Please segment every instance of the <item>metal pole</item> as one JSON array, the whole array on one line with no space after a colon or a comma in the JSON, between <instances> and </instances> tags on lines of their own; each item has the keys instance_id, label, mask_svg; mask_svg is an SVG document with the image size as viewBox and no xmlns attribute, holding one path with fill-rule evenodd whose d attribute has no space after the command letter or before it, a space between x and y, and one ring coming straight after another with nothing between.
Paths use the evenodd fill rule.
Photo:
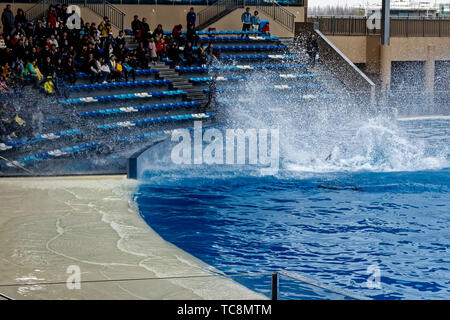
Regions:
<instances>
[{"instance_id":1,"label":"metal pole","mask_svg":"<svg viewBox=\"0 0 450 320\"><path fill-rule=\"evenodd\" d=\"M390 0L382 0L382 35L381 44L384 45L389 45L390 41Z\"/></svg>"},{"instance_id":2,"label":"metal pole","mask_svg":"<svg viewBox=\"0 0 450 320\"><path fill-rule=\"evenodd\" d=\"M276 272L272 274L271 289L271 299L274 300L278 300L278 273Z\"/></svg>"},{"instance_id":3,"label":"metal pole","mask_svg":"<svg viewBox=\"0 0 450 320\"><path fill-rule=\"evenodd\" d=\"M422 36L425 37L425 18L423 18L422 23L422 30L423 28Z\"/></svg>"}]
</instances>

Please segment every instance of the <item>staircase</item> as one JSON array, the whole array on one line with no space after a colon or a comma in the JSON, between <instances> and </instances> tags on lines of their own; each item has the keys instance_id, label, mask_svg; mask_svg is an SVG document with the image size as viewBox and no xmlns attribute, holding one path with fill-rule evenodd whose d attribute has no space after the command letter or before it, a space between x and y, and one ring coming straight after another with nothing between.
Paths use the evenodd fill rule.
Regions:
<instances>
[{"instance_id":1,"label":"staircase","mask_svg":"<svg viewBox=\"0 0 450 320\"><path fill-rule=\"evenodd\" d=\"M177 90L182 90L187 92L187 99L191 101L196 101L206 105L207 99L206 95L203 92L201 88L197 88L192 85L187 79L180 76L174 69L167 65L161 63L152 67L159 71L159 77L172 81L173 88Z\"/></svg>"},{"instance_id":2,"label":"staircase","mask_svg":"<svg viewBox=\"0 0 450 320\"><path fill-rule=\"evenodd\" d=\"M291 32L294 32L295 22L295 15L283 7L275 0L271 1L257 0L250 1L240 0L219 0L198 13L198 30L201 30L216 22L238 8L243 8L247 5L256 6L257 9L263 12L276 22L278 23Z\"/></svg>"},{"instance_id":3,"label":"staircase","mask_svg":"<svg viewBox=\"0 0 450 320\"><path fill-rule=\"evenodd\" d=\"M341 98L349 99L350 92L348 88L320 59L313 64L310 63L309 57L307 53L305 41L301 42L300 43L300 39L290 38L280 38L280 42L288 47L288 51L292 54L296 54L299 58L301 63L307 64L310 71L316 75L318 81L323 83L327 85L327 88Z\"/></svg>"},{"instance_id":4,"label":"staircase","mask_svg":"<svg viewBox=\"0 0 450 320\"><path fill-rule=\"evenodd\" d=\"M263 12L275 21L288 30L293 33L295 28L295 15L288 10L283 7L275 0L268 2L260 0L256 2L256 8Z\"/></svg>"},{"instance_id":5,"label":"staircase","mask_svg":"<svg viewBox=\"0 0 450 320\"><path fill-rule=\"evenodd\" d=\"M97 15L103 18L103 17L107 16L113 26L117 27L119 30L123 30L125 13L120 10L116 7L108 2L104 0L41 0L32 7L25 12L26 18L30 20L39 19L46 14L49 5L71 5L71 4L85 7L89 9Z\"/></svg>"},{"instance_id":6,"label":"staircase","mask_svg":"<svg viewBox=\"0 0 450 320\"><path fill-rule=\"evenodd\" d=\"M244 6L244 0L219 0L201 11L197 14L198 22L198 29L201 30L216 22L236 9Z\"/></svg>"}]
</instances>

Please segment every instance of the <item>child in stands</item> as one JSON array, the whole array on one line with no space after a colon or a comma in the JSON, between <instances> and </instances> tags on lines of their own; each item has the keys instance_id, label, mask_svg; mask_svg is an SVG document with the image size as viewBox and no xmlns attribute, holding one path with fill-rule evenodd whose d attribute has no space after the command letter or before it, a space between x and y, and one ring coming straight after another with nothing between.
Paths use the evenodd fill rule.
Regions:
<instances>
[{"instance_id":1,"label":"child in stands","mask_svg":"<svg viewBox=\"0 0 450 320\"><path fill-rule=\"evenodd\" d=\"M265 36L270 36L270 29L269 22L268 22L263 26L262 33Z\"/></svg>"}]
</instances>

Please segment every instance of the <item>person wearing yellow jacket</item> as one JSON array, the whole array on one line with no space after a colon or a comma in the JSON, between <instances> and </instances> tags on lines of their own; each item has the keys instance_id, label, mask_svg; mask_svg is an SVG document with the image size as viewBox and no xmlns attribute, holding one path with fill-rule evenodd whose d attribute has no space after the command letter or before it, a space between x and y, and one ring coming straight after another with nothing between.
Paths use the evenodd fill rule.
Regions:
<instances>
[{"instance_id":1,"label":"person wearing yellow jacket","mask_svg":"<svg viewBox=\"0 0 450 320\"><path fill-rule=\"evenodd\" d=\"M46 81L45 82L43 86L45 94L51 95L55 93L55 84L54 84L52 76L48 76Z\"/></svg>"},{"instance_id":2,"label":"person wearing yellow jacket","mask_svg":"<svg viewBox=\"0 0 450 320\"><path fill-rule=\"evenodd\" d=\"M25 70L27 75L31 76L34 82L34 88L39 88L39 84L42 79L43 79L43 75L42 74L37 66L37 59L32 60L34 61L28 63Z\"/></svg>"},{"instance_id":3,"label":"person wearing yellow jacket","mask_svg":"<svg viewBox=\"0 0 450 320\"><path fill-rule=\"evenodd\" d=\"M107 37L110 32L112 32L112 29L109 20L109 18L105 16L101 23L100 24L102 28L101 29L102 35L103 37Z\"/></svg>"}]
</instances>

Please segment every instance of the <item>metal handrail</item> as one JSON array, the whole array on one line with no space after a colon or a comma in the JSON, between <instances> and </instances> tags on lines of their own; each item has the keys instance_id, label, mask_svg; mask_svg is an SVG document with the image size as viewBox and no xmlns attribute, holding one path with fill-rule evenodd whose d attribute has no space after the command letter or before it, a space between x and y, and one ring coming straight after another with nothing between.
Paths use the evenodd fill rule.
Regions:
<instances>
[{"instance_id":1,"label":"metal handrail","mask_svg":"<svg viewBox=\"0 0 450 320\"><path fill-rule=\"evenodd\" d=\"M271 1L267 1L259 0L256 4L257 9L261 10L266 14L284 27L291 32L294 32L295 26L295 15L291 12L283 7L275 0Z\"/></svg>"},{"instance_id":2,"label":"metal handrail","mask_svg":"<svg viewBox=\"0 0 450 320\"><path fill-rule=\"evenodd\" d=\"M198 21L198 26L199 30L204 28L213 21L216 21L218 18L223 16L239 7L243 6L244 0L218 0L218 1L197 13L197 17Z\"/></svg>"},{"instance_id":3,"label":"metal handrail","mask_svg":"<svg viewBox=\"0 0 450 320\"><path fill-rule=\"evenodd\" d=\"M42 0L38 2L30 8L24 12L25 16L28 20L31 20L42 17L45 13L45 2L46 1Z\"/></svg>"},{"instance_id":4,"label":"metal handrail","mask_svg":"<svg viewBox=\"0 0 450 320\"><path fill-rule=\"evenodd\" d=\"M45 15L48 5L55 5L59 4L62 5L77 4L86 7L98 15L103 17L106 16L111 20L111 24L115 26L121 30L123 30L124 26L124 18L126 14L122 11L110 3L104 0L40 0L38 3L26 11L25 12L25 16L30 20L36 19L41 17Z\"/></svg>"},{"instance_id":5,"label":"metal handrail","mask_svg":"<svg viewBox=\"0 0 450 320\"><path fill-rule=\"evenodd\" d=\"M450 37L450 19L439 19L407 18L409 19L396 17L391 19L391 37ZM329 17L321 16L316 17L309 17L308 22L318 22L320 31L325 34L330 35L362 36L374 34L380 34L380 29L369 30L367 26L368 17L345 17L333 16Z\"/></svg>"},{"instance_id":6,"label":"metal handrail","mask_svg":"<svg viewBox=\"0 0 450 320\"><path fill-rule=\"evenodd\" d=\"M93 284L116 283L144 281L178 280L179 279L191 279L226 278L231 279L239 277L262 276L271 276L271 296L272 300L278 300L279 294L278 284L280 280L280 275L299 282L315 287L320 288L345 297L358 300L372 300L371 298L352 293L347 290L325 284L316 280L304 277L300 274L283 270L272 272L259 272L237 273L233 274L231 273L213 272L209 274L197 274L180 276L178 275L162 277L123 278L113 279L98 279L80 281L80 284ZM46 282L9 283L1 284L0 282L0 288L12 288L22 286L40 286L63 285L67 284L67 281L48 281Z\"/></svg>"}]
</instances>

